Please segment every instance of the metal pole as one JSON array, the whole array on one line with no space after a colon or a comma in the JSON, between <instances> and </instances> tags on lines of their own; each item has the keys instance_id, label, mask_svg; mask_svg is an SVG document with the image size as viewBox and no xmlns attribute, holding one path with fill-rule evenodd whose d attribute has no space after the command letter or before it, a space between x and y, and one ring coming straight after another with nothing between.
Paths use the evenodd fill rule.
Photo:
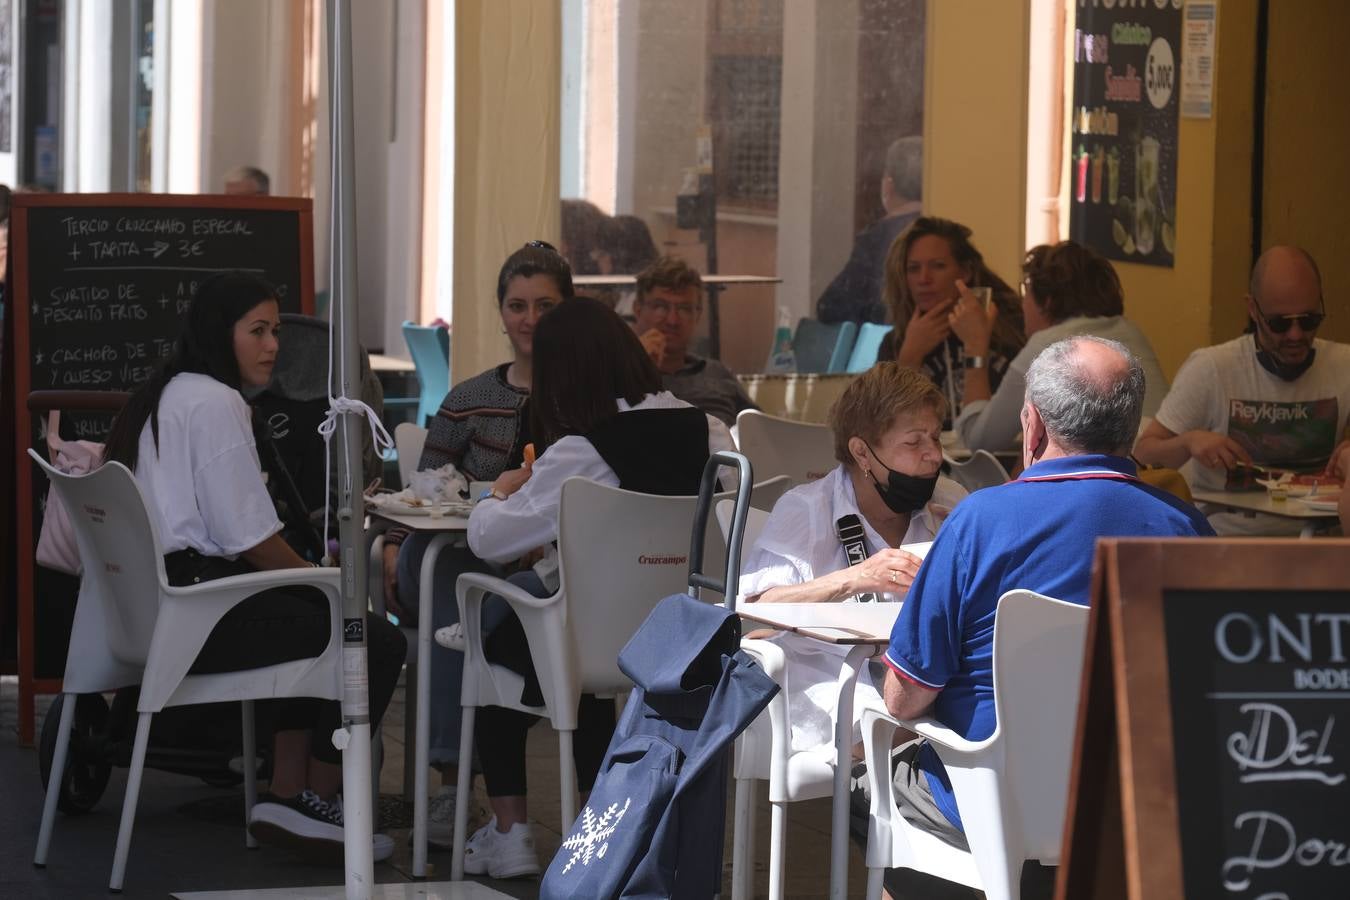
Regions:
<instances>
[{"instance_id":1,"label":"metal pole","mask_svg":"<svg viewBox=\"0 0 1350 900\"><path fill-rule=\"evenodd\" d=\"M339 538L343 616L342 728L334 737L343 754L345 880L347 900L370 900L373 883L372 837L375 813L371 790L371 731L368 694L368 662L366 636L366 561L363 552L362 448L366 417L358 410L342 409L337 454ZM330 396L356 398L360 396L359 348L356 331L356 236L355 232L350 0L328 0L327 7L332 181L330 241L333 343L341 363L334 368L337 391L330 383Z\"/></svg>"}]
</instances>

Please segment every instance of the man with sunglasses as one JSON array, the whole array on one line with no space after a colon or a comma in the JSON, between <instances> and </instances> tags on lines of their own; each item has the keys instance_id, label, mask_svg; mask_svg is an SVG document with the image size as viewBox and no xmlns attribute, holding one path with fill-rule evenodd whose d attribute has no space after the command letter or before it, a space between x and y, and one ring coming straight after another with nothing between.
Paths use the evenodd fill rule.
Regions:
<instances>
[{"instance_id":1,"label":"man with sunglasses","mask_svg":"<svg viewBox=\"0 0 1350 900\"><path fill-rule=\"evenodd\" d=\"M662 373L663 387L678 398L731 426L742 409L757 409L733 374L722 363L692 355L688 349L701 318L703 306L703 284L699 273L682 260L672 256L661 256L637 276L633 326L647 352Z\"/></svg>"},{"instance_id":2,"label":"man with sunglasses","mask_svg":"<svg viewBox=\"0 0 1350 900\"><path fill-rule=\"evenodd\" d=\"M1194 490L1220 491L1254 487L1249 464L1305 472L1323 471L1344 446L1350 406L1350 345L1316 339L1315 335L1325 316L1320 273L1313 258L1302 248L1276 245L1261 255L1253 269L1246 302L1250 322L1247 332L1232 341L1195 351L1181 368L1157 416L1140 437L1134 454L1141 462L1180 468ZM1220 534L1276 535L1299 532L1297 520L1216 512L1210 519Z\"/></svg>"}]
</instances>

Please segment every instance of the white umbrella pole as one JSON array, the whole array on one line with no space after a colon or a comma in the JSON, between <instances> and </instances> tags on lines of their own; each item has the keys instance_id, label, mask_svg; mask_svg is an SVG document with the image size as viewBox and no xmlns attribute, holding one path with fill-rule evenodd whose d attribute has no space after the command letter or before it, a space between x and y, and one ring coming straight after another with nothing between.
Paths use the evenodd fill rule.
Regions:
<instances>
[{"instance_id":1,"label":"white umbrella pole","mask_svg":"<svg viewBox=\"0 0 1350 900\"><path fill-rule=\"evenodd\" d=\"M375 815L371 786L371 731L368 694L366 624L366 561L361 551L364 514L362 490L362 447L366 418L361 409L341 405L338 458L338 507L343 623L343 680L342 701L343 729L335 737L342 746L345 831L345 883L347 900L369 900L373 886L372 835ZM356 248L354 190L350 0L328 0L327 7L332 181L330 240L333 346L341 357L336 373L339 398L360 398L359 346L356 331Z\"/></svg>"}]
</instances>

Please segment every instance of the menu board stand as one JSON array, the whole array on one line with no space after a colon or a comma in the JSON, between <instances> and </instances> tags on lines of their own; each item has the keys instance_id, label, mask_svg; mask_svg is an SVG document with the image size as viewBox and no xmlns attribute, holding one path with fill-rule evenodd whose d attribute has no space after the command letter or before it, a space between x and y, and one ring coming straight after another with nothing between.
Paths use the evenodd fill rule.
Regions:
<instances>
[{"instance_id":1,"label":"menu board stand","mask_svg":"<svg viewBox=\"0 0 1350 900\"><path fill-rule=\"evenodd\" d=\"M45 626L34 597L73 610L69 581L33 564L46 484L25 451L44 446L39 417L30 415L28 393L39 390L128 391L144 380L171 351L197 283L217 270L234 269L255 272L276 286L282 312L313 312L312 201L302 198L143 194L15 194L10 225L10 293L6 305L3 407L0 422L14 438L0 458L6 472L16 473L6 486L10 552L4 576L16 603L19 740L27 746L34 740L35 694L59 691L66 635L55 635L67 610ZM111 420L110 412L62 416L63 436L101 441Z\"/></svg>"},{"instance_id":2,"label":"menu board stand","mask_svg":"<svg viewBox=\"0 0 1350 900\"><path fill-rule=\"evenodd\" d=\"M1350 633L1350 540L1115 540L1099 541L1063 856L1057 882L1056 900L1226 897L1271 900L1350 895L1350 827L1343 813L1350 795L1350 716L1344 716L1350 694Z\"/></svg>"}]
</instances>

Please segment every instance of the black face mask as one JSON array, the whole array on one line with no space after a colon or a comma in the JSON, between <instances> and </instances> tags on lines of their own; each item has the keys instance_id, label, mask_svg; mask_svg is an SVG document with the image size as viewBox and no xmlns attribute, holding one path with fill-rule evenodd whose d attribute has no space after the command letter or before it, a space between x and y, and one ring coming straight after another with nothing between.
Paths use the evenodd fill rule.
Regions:
<instances>
[{"instance_id":1,"label":"black face mask","mask_svg":"<svg viewBox=\"0 0 1350 900\"><path fill-rule=\"evenodd\" d=\"M1257 360L1264 369L1282 380L1289 382L1295 381L1300 377L1312 366L1315 359L1316 349L1311 347L1307 356L1302 362L1295 364L1282 363L1260 345L1259 335L1253 332Z\"/></svg>"},{"instance_id":2,"label":"black face mask","mask_svg":"<svg viewBox=\"0 0 1350 900\"><path fill-rule=\"evenodd\" d=\"M878 493L885 504L890 510L900 515L907 515L923 508L932 498L938 478L938 473L926 478L908 475L891 469L880 461L873 449L867 444L869 450L879 465L888 472L888 481L885 487L869 472Z\"/></svg>"}]
</instances>

